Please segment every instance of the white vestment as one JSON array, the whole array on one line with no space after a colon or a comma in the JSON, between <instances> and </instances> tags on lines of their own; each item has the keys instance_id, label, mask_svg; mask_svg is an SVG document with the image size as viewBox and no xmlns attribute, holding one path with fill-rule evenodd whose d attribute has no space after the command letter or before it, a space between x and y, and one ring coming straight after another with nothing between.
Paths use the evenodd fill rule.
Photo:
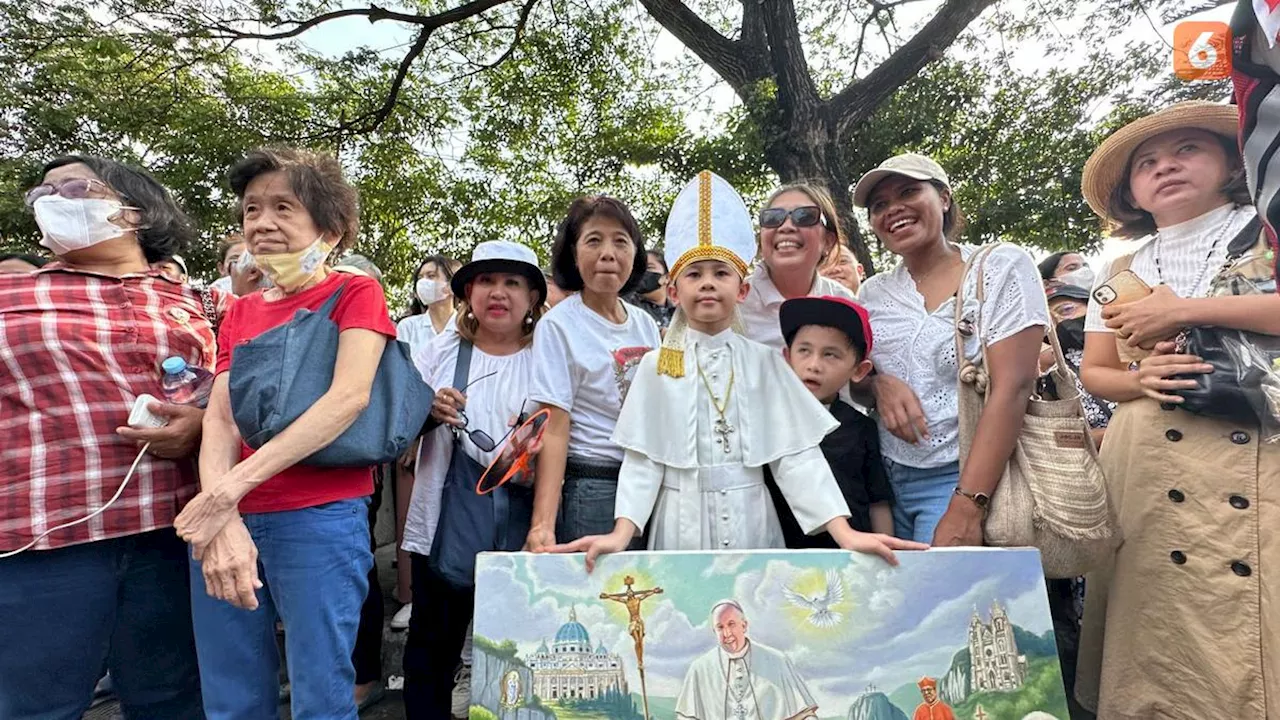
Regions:
<instances>
[{"instance_id":1,"label":"white vestment","mask_svg":"<svg viewBox=\"0 0 1280 720\"><path fill-rule=\"evenodd\" d=\"M788 657L781 652L750 640L744 649L737 653L730 653L718 646L694 660L686 674L676 704L676 715L679 720L796 720L817 715L817 705L802 678L797 674Z\"/></svg>"},{"instance_id":2,"label":"white vestment","mask_svg":"<svg viewBox=\"0 0 1280 720\"><path fill-rule=\"evenodd\" d=\"M689 329L684 357L685 375L680 379L657 374L658 351L648 353L641 362L612 438L625 452L618 483L615 517L629 519L643 530L652 518L648 548L655 550L735 550L785 547L773 501L764 482L763 466L767 465L804 532L813 534L834 518L849 516L848 507L818 443L839 424L794 374L780 353L727 330L713 337ZM715 429L720 416L712 400L712 392L725 411L724 419L732 428L725 443Z\"/></svg>"}]
</instances>

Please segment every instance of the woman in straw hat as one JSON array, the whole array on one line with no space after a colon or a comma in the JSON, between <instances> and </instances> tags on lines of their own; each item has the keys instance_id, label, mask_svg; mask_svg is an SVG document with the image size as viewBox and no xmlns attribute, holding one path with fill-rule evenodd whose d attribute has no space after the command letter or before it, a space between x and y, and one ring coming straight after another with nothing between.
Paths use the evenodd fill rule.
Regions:
<instances>
[{"instance_id":1,"label":"woman in straw hat","mask_svg":"<svg viewBox=\"0 0 1280 720\"><path fill-rule=\"evenodd\" d=\"M1211 325L1280 335L1280 316L1275 295L1206 298L1213 277L1226 260L1229 246L1252 245L1259 237L1235 140L1236 110L1228 106L1197 101L1180 103L1125 126L1101 144L1084 166L1084 197L1117 237L1145 239L1130 255L1116 259L1099 274L1098 287L1126 268L1155 290L1141 300L1102 307L1094 298L1087 313L1082 379L1090 393L1119 403L1100 454L1125 540L1110 563L1089 576L1076 688L1079 699L1104 719L1280 717L1280 568L1263 567L1264 557L1280 562L1280 536L1269 531L1280 523L1280 447L1260 441L1260 427L1205 418L1180 409L1178 391L1196 387L1194 376L1212 369L1194 356L1175 354L1171 338L1184 327Z\"/></svg>"}]
</instances>

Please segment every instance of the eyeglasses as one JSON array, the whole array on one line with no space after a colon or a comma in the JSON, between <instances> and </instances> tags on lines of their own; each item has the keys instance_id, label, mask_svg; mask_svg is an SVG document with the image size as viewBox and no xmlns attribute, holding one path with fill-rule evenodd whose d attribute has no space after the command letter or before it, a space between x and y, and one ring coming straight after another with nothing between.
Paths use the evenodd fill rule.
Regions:
<instances>
[{"instance_id":1,"label":"eyeglasses","mask_svg":"<svg viewBox=\"0 0 1280 720\"><path fill-rule=\"evenodd\" d=\"M819 207L815 206L802 206L789 211L783 208L768 208L761 211L759 215L759 223L762 227L771 229L781 227L786 221L789 216L796 227L807 227L822 223L825 227L827 220Z\"/></svg>"},{"instance_id":2,"label":"eyeglasses","mask_svg":"<svg viewBox=\"0 0 1280 720\"><path fill-rule=\"evenodd\" d=\"M31 188L24 194L24 202L28 207L32 207L35 201L41 198L56 195L71 199L84 199L89 197L91 190L98 186L100 192L109 189L107 185L99 180L88 178L73 178L57 184L45 183Z\"/></svg>"},{"instance_id":3,"label":"eyeglasses","mask_svg":"<svg viewBox=\"0 0 1280 720\"><path fill-rule=\"evenodd\" d=\"M468 430L469 420L464 410L459 409L457 414L462 424L455 428L455 432L465 433L474 445L482 452L491 452L517 428L525 421L526 417L524 412L526 401L522 401L521 411L516 421L500 439L496 441L487 433L482 430ZM464 391L481 380L497 375L496 371L474 379L459 391Z\"/></svg>"}]
</instances>

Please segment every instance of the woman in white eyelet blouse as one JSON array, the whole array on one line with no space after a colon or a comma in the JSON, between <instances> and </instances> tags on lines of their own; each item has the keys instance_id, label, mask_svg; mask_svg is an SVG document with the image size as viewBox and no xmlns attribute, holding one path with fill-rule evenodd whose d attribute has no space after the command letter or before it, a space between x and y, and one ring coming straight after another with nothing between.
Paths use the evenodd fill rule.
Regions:
<instances>
[{"instance_id":1,"label":"woman in white eyelet blouse","mask_svg":"<svg viewBox=\"0 0 1280 720\"><path fill-rule=\"evenodd\" d=\"M902 261L892 270L872 277L861 286L860 301L867 307L876 341L870 358L877 371L871 383L880 422L881 447L895 495L895 535L940 546L983 544L982 526L986 499L994 493L1012 450L1037 376L1040 342L1050 321L1038 270L1027 253L1011 246L1000 246L987 255L982 274L986 299L980 309L976 294L976 272L964 278L965 262L979 248L950 242L964 226L944 170L928 157L910 154L893 157L861 178L854 191L854 204L866 208L876 236ZM965 353L971 361L981 356L979 337L987 344L990 377L987 401L965 469L960 471L954 297L963 280L966 301L962 316L977 328L965 343Z\"/></svg>"}]
</instances>

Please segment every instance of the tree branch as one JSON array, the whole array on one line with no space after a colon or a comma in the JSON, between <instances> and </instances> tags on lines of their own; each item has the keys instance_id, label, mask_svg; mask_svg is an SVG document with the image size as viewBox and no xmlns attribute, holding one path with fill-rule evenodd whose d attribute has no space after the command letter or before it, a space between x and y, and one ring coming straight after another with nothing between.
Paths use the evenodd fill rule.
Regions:
<instances>
[{"instance_id":1,"label":"tree branch","mask_svg":"<svg viewBox=\"0 0 1280 720\"><path fill-rule=\"evenodd\" d=\"M323 23L345 17L367 17L371 23L386 20L391 20L418 26L428 34L438 28L468 19L512 0L475 0L455 8L431 15L414 14L391 11L371 4L368 8L351 8L324 13L304 21L294 20L282 20L274 26L295 25L290 29L277 32L262 33L248 32L221 24L213 26L213 37L241 40L279 40L295 37Z\"/></svg>"},{"instance_id":2,"label":"tree branch","mask_svg":"<svg viewBox=\"0 0 1280 720\"><path fill-rule=\"evenodd\" d=\"M768 40L769 52L778 86L780 106L804 111L819 105L819 97L805 57L793 0L769 0L767 11L763 13L763 20Z\"/></svg>"},{"instance_id":3,"label":"tree branch","mask_svg":"<svg viewBox=\"0 0 1280 720\"><path fill-rule=\"evenodd\" d=\"M726 38L701 18L680 0L639 0L653 18L691 50L733 88L740 97L747 97L750 93L750 86L768 75L763 48L753 48Z\"/></svg>"},{"instance_id":4,"label":"tree branch","mask_svg":"<svg viewBox=\"0 0 1280 720\"><path fill-rule=\"evenodd\" d=\"M748 48L765 48L767 39L763 18L763 0L742 0L742 23L739 41L742 45Z\"/></svg>"},{"instance_id":5,"label":"tree branch","mask_svg":"<svg viewBox=\"0 0 1280 720\"><path fill-rule=\"evenodd\" d=\"M364 113L349 121L343 120L335 127L306 139L313 139L325 136L369 133L378 128L390 115L398 101L400 91L413 64L426 47L431 34L435 28L423 27L419 32L415 42L401 61L385 99L381 106L374 110Z\"/></svg>"},{"instance_id":6,"label":"tree branch","mask_svg":"<svg viewBox=\"0 0 1280 720\"><path fill-rule=\"evenodd\" d=\"M947 0L935 16L908 41L873 70L864 77L851 83L829 101L829 111L837 123L838 135L843 137L854 124L869 117L882 102L906 81L920 72L926 65L938 59L968 25L995 0Z\"/></svg>"}]
</instances>

